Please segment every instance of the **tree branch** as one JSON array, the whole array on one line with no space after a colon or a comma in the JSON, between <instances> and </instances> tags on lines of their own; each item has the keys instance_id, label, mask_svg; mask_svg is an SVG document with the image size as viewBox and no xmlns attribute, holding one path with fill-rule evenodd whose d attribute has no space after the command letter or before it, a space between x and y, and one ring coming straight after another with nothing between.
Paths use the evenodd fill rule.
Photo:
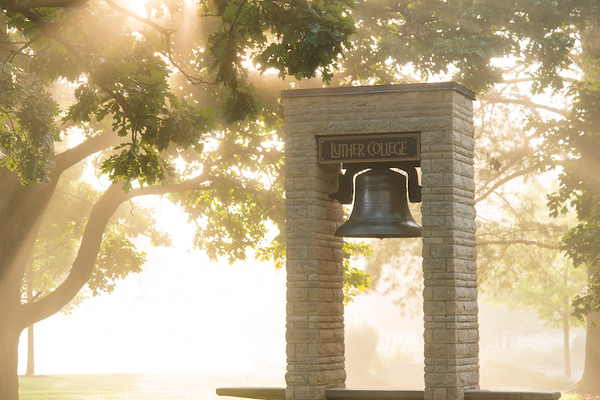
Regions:
<instances>
[{"instance_id":1,"label":"tree branch","mask_svg":"<svg viewBox=\"0 0 600 400\"><path fill-rule=\"evenodd\" d=\"M540 163L533 165L529 166L503 178L496 182L491 188L487 190L480 196L475 198L475 204L483 200L493 193L497 188L501 186L507 182L520 176L526 175L533 172L538 168L542 166L554 166L561 165L561 162L553 160L544 163Z\"/></svg>"},{"instance_id":2,"label":"tree branch","mask_svg":"<svg viewBox=\"0 0 600 400\"><path fill-rule=\"evenodd\" d=\"M118 5L111 0L104 0L109 6L133 19L143 23L152 27L158 31L163 35L169 37L174 30L167 29L151 20L148 18L141 17L138 15Z\"/></svg>"},{"instance_id":3,"label":"tree branch","mask_svg":"<svg viewBox=\"0 0 600 400\"><path fill-rule=\"evenodd\" d=\"M116 10L142 23L150 26L157 30L160 34L164 36L167 49L166 53L170 62L188 81L194 85L201 84L215 84L213 83L207 82L200 78L197 78L190 75L174 60L171 47L171 35L176 31L171 29L167 29L159 24L156 23L148 18L141 17L138 15L118 5L111 0L104 0L107 4Z\"/></svg>"},{"instance_id":4,"label":"tree branch","mask_svg":"<svg viewBox=\"0 0 600 400\"><path fill-rule=\"evenodd\" d=\"M40 30L44 36L57 42L66 47L69 52L79 64L85 67L89 67L89 66L72 44L66 40L55 34L52 28L52 24L42 18L35 12L29 8L24 8L26 9L19 11L25 16L33 22ZM135 113L126 98L121 93L111 90L107 87L96 82L94 83L117 102L129 119L135 120Z\"/></svg>"},{"instance_id":5,"label":"tree branch","mask_svg":"<svg viewBox=\"0 0 600 400\"><path fill-rule=\"evenodd\" d=\"M205 173L193 178L167 187L161 186L134 189L125 194L119 185L112 185L100 198L93 207L82 237L81 244L68 276L53 292L35 302L22 305L22 314L21 325L25 327L44 319L58 312L76 296L81 289L89 280L93 273L96 260L102 242L102 238L108 222L121 203L137 197L147 195L156 195L183 192L195 189L201 189L206 190L212 188L211 184L201 186L210 179Z\"/></svg>"},{"instance_id":6,"label":"tree branch","mask_svg":"<svg viewBox=\"0 0 600 400\"><path fill-rule=\"evenodd\" d=\"M518 177L534 172L537 168L536 166L532 165L528 167L513 173L497 181L491 188L486 191L480 196L475 199L475 204L483 200L493 193L496 189L504 184L509 181Z\"/></svg>"},{"instance_id":7,"label":"tree branch","mask_svg":"<svg viewBox=\"0 0 600 400\"><path fill-rule=\"evenodd\" d=\"M536 241L528 240L524 240L514 239L512 240L504 240L482 241L477 240L477 246L498 245L506 245L517 244L530 245L553 250L558 250L558 245L556 244L553 245Z\"/></svg>"},{"instance_id":8,"label":"tree branch","mask_svg":"<svg viewBox=\"0 0 600 400\"><path fill-rule=\"evenodd\" d=\"M113 132L105 132L88 139L76 146L54 156L54 160L56 165L55 169L52 173L59 175L66 170L94 153L107 149L112 146L117 146L120 142L120 138Z\"/></svg>"},{"instance_id":9,"label":"tree branch","mask_svg":"<svg viewBox=\"0 0 600 400\"><path fill-rule=\"evenodd\" d=\"M530 100L516 99L510 99L490 96L486 96L481 99L487 102L494 103L510 104L521 105L535 110L540 109L546 110L560 115L564 117L568 117L568 111L560 109L542 104L536 103Z\"/></svg>"},{"instance_id":10,"label":"tree branch","mask_svg":"<svg viewBox=\"0 0 600 400\"><path fill-rule=\"evenodd\" d=\"M95 262L101 245L102 239L107 223L120 204L125 201L127 197L120 187L112 185L100 198L93 207L82 238L80 248L67 278L52 292L38 301L22 305L22 316L21 325L25 327L31 325L56 313L77 295L80 290L89 280L93 273Z\"/></svg>"},{"instance_id":11,"label":"tree branch","mask_svg":"<svg viewBox=\"0 0 600 400\"><path fill-rule=\"evenodd\" d=\"M9 36L4 29L0 29L0 57L4 60L8 60L16 54L21 50L18 45L11 40Z\"/></svg>"},{"instance_id":12,"label":"tree branch","mask_svg":"<svg viewBox=\"0 0 600 400\"><path fill-rule=\"evenodd\" d=\"M35 8L67 8L80 7L89 1L87 0L28 0L30 1L22 2L12 1L4 3L0 6L3 9L9 11L21 12L24 10Z\"/></svg>"}]
</instances>

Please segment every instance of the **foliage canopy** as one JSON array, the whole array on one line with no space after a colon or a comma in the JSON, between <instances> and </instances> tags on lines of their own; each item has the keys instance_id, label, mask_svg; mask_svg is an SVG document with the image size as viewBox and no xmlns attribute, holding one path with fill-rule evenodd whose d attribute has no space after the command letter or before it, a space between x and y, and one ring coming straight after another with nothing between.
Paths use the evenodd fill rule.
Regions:
<instances>
[{"instance_id":1,"label":"foliage canopy","mask_svg":"<svg viewBox=\"0 0 600 400\"><path fill-rule=\"evenodd\" d=\"M0 91L0 245L0 320L9 322L0 326L0 398L17 397L16 354L20 330L61 310L87 283L94 293L112 290L115 281L139 269L145 257L134 249L131 239L139 234L162 236L152 229L152 220L140 221L118 212L119 205L139 196L169 194L198 222L197 245L206 248L211 257L226 256L231 262L245 258L247 248L260 248L259 256L283 256L281 236L268 243L264 236L269 226L283 224L281 197L283 186L278 173L282 164L282 152L277 137L281 121L272 75L329 80L344 50L351 47L349 37L354 31L350 0L311 0L269 1L227 0L188 2L147 1L144 11L135 9L136 2L105 0L8 0L0 3ZM21 291L31 257L43 257L47 250L35 242L67 226L55 239L65 244L45 287L38 281L39 295L25 303ZM101 193L68 175L77 164L93 155L92 165L109 179ZM86 201L45 218L62 196L61 190L71 191L61 206L72 205L70 195L83 195ZM70 267L59 285L53 277ZM255 85L261 82L267 85L260 92ZM73 185L59 185L72 179Z\"/></svg>"}]
</instances>

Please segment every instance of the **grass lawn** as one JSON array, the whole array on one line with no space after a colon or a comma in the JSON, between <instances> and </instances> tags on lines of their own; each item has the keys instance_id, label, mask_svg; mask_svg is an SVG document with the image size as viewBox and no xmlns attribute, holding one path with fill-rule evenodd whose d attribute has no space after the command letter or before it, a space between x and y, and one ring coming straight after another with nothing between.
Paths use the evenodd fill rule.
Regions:
<instances>
[{"instance_id":1,"label":"grass lawn","mask_svg":"<svg viewBox=\"0 0 600 400\"><path fill-rule=\"evenodd\" d=\"M28 377L19 377L19 386L20 400L99 400L103 399L126 400L161 400L165 399L180 400L216 399L217 397L214 393L215 388L194 385L195 378L186 383L185 377L176 375L172 376L136 374L98 374L96 375L59 375Z\"/></svg>"},{"instance_id":2,"label":"grass lawn","mask_svg":"<svg viewBox=\"0 0 600 400\"><path fill-rule=\"evenodd\" d=\"M219 387L246 386L283 386L283 376L252 376L244 374L199 374L82 374L80 375L52 375L29 377L19 376L19 400L28 400L129 400L233 400L233 398L221 397L216 395L215 390Z\"/></svg>"},{"instance_id":3,"label":"grass lawn","mask_svg":"<svg viewBox=\"0 0 600 400\"><path fill-rule=\"evenodd\" d=\"M215 394L216 388L221 387L250 386L285 386L280 376L255 376L243 374L230 375L160 374L98 374L88 375L54 375L19 378L19 386L20 400L149 400L241 400L236 398L220 397ZM563 392L561 400L600 400L598 397L584 397L574 394Z\"/></svg>"}]
</instances>

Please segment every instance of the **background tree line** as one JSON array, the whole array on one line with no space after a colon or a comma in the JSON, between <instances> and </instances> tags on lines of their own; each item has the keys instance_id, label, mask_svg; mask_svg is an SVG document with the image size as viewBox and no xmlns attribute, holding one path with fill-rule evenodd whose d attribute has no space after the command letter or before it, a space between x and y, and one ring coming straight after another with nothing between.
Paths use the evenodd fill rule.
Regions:
<instances>
[{"instance_id":1,"label":"background tree line","mask_svg":"<svg viewBox=\"0 0 600 400\"><path fill-rule=\"evenodd\" d=\"M582 392L598 393L598 330L594 326L598 318L596 281L598 259L597 230L598 168L597 153L598 139L595 120L596 114L598 55L598 3L591 1L510 1L497 4L491 1L404 1L399 3L371 2L357 18L358 37L363 33L358 52L351 52L362 58L364 68L356 68L348 81L366 79L373 83L445 79L458 81L477 92L479 103L476 109L477 141L476 166L477 189L479 269L483 294L514 305L532 305L550 322L564 327L566 345L571 313L583 320L587 314L586 364L583 377L575 389ZM388 249L369 264L376 284L381 263L403 264L393 258L398 252ZM555 173L556 187L544 189L537 184L544 171ZM582 271L589 277L585 288L575 280ZM419 251L406 249L406 244L396 244L414 257ZM391 280L391 289L396 283L406 286L407 279ZM559 249L570 257L570 262L557 254ZM400 269L400 275L409 272L405 264ZM409 283L407 290L419 290ZM568 374L568 352L565 367ZM547 219L548 211L555 220Z\"/></svg>"}]
</instances>

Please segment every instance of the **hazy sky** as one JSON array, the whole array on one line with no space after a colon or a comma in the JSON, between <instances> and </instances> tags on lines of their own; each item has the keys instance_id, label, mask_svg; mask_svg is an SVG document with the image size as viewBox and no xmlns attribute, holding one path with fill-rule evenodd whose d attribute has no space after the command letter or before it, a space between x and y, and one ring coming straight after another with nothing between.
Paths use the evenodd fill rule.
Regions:
<instances>
[{"instance_id":1,"label":"hazy sky","mask_svg":"<svg viewBox=\"0 0 600 400\"><path fill-rule=\"evenodd\" d=\"M114 293L91 299L70 315L58 314L35 325L36 372L42 374L65 373L120 372L171 372L242 369L250 368L252 359L265 359L271 362L284 362L280 354L285 352L284 338L285 316L285 275L283 271L275 271L271 265L252 262L230 266L226 263L211 263L201 252L191 250L192 229L185 221L185 217L173 212L171 207L164 203L160 219L169 222L175 247L155 249L144 243L139 247L147 252L148 261L142 273L131 276L118 284ZM25 341L22 336L19 371L25 371ZM266 347L265 339L270 339Z\"/></svg>"}]
</instances>

